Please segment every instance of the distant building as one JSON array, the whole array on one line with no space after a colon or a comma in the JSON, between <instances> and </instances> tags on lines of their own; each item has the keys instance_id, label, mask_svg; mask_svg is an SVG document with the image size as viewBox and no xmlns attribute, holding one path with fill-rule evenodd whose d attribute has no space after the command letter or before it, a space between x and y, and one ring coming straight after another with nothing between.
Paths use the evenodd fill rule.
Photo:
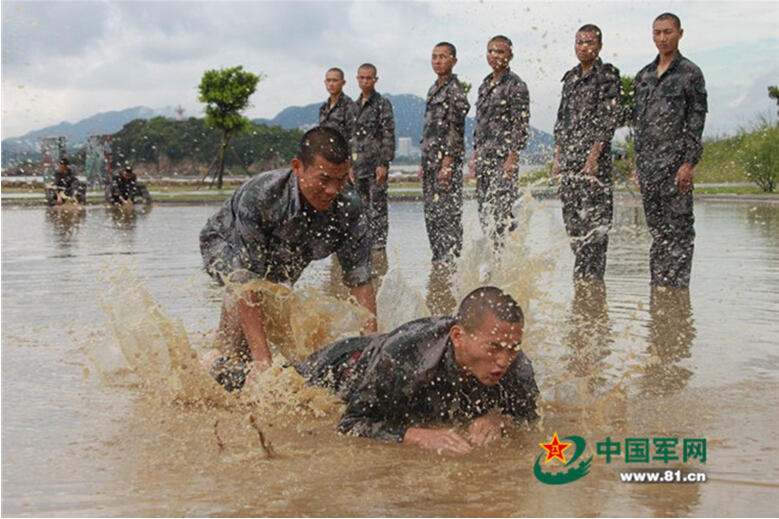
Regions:
<instances>
[{"instance_id":1,"label":"distant building","mask_svg":"<svg viewBox=\"0 0 779 519\"><path fill-rule=\"evenodd\" d=\"M397 155L407 157L411 155L412 146L411 145L411 137L398 137L398 144Z\"/></svg>"}]
</instances>

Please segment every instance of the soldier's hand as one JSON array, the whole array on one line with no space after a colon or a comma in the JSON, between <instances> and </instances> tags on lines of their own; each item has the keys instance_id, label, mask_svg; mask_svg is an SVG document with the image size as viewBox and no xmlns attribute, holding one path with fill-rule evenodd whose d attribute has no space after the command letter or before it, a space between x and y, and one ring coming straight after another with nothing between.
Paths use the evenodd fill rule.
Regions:
<instances>
[{"instance_id":1,"label":"soldier's hand","mask_svg":"<svg viewBox=\"0 0 779 519\"><path fill-rule=\"evenodd\" d=\"M478 446L482 446L501 438L503 426L503 419L498 415L492 414L480 417L474 420L468 429L469 437L472 443Z\"/></svg>"},{"instance_id":2,"label":"soldier's hand","mask_svg":"<svg viewBox=\"0 0 779 519\"><path fill-rule=\"evenodd\" d=\"M694 166L688 163L684 163L679 169L675 178L675 183L683 195L690 191L693 187Z\"/></svg>"},{"instance_id":3,"label":"soldier's hand","mask_svg":"<svg viewBox=\"0 0 779 519\"><path fill-rule=\"evenodd\" d=\"M441 168L438 174L439 187L443 189L448 189L451 183L452 173L451 167L454 162L452 158L447 156L448 157L444 157Z\"/></svg>"},{"instance_id":4,"label":"soldier's hand","mask_svg":"<svg viewBox=\"0 0 779 519\"><path fill-rule=\"evenodd\" d=\"M386 182L387 176L387 168L383 166L380 166L376 168L376 181L378 185L382 185Z\"/></svg>"},{"instance_id":5,"label":"soldier's hand","mask_svg":"<svg viewBox=\"0 0 779 519\"><path fill-rule=\"evenodd\" d=\"M586 178L591 185L597 182L598 162L597 164L598 157L590 154L587 159L583 168L582 173Z\"/></svg>"},{"instance_id":6,"label":"soldier's hand","mask_svg":"<svg viewBox=\"0 0 779 519\"><path fill-rule=\"evenodd\" d=\"M259 378L260 374L270 368L271 364L272 364L270 360L257 361L255 360L250 363L248 372L247 373L244 384L244 387L252 385L256 383Z\"/></svg>"},{"instance_id":7,"label":"soldier's hand","mask_svg":"<svg viewBox=\"0 0 779 519\"><path fill-rule=\"evenodd\" d=\"M417 172L417 178L419 182L423 181L424 171L422 166L420 165Z\"/></svg>"},{"instance_id":8,"label":"soldier's hand","mask_svg":"<svg viewBox=\"0 0 779 519\"><path fill-rule=\"evenodd\" d=\"M443 167L439 170L438 177L438 181L440 189L449 189L451 182L451 168L447 167Z\"/></svg>"},{"instance_id":9,"label":"soldier's hand","mask_svg":"<svg viewBox=\"0 0 779 519\"><path fill-rule=\"evenodd\" d=\"M641 192L641 188L637 172L638 171L634 170L631 176L632 182L633 180L634 185L639 192L640 193Z\"/></svg>"},{"instance_id":10,"label":"soldier's hand","mask_svg":"<svg viewBox=\"0 0 779 519\"><path fill-rule=\"evenodd\" d=\"M552 165L551 174L553 178L555 178L559 177L560 173L560 167L557 158L555 158Z\"/></svg>"},{"instance_id":11,"label":"soldier's hand","mask_svg":"<svg viewBox=\"0 0 779 519\"><path fill-rule=\"evenodd\" d=\"M516 178L518 172L517 159L515 152L511 152L506 160L503 165L503 179L508 181Z\"/></svg>"},{"instance_id":12,"label":"soldier's hand","mask_svg":"<svg viewBox=\"0 0 779 519\"><path fill-rule=\"evenodd\" d=\"M469 453L472 449L471 445L461 436L451 429L440 429L408 428L404 436L403 443L420 447L425 449L434 450L439 452L447 451L459 454Z\"/></svg>"},{"instance_id":13,"label":"soldier's hand","mask_svg":"<svg viewBox=\"0 0 779 519\"><path fill-rule=\"evenodd\" d=\"M349 177L349 179L352 185L355 185L355 179L353 167L350 167L348 175Z\"/></svg>"}]
</instances>

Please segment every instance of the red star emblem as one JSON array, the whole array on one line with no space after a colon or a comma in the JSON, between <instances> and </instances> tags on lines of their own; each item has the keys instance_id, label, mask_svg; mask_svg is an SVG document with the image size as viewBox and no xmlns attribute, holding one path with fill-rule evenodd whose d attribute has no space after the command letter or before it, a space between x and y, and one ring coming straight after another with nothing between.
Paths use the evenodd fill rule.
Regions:
<instances>
[{"instance_id":1,"label":"red star emblem","mask_svg":"<svg viewBox=\"0 0 779 519\"><path fill-rule=\"evenodd\" d=\"M546 458L545 463L547 463L554 458L559 458L564 464L566 461L563 451L573 443L561 443L558 438L558 437L555 431L552 441L549 443L538 443L541 447L547 450L547 454Z\"/></svg>"}]
</instances>

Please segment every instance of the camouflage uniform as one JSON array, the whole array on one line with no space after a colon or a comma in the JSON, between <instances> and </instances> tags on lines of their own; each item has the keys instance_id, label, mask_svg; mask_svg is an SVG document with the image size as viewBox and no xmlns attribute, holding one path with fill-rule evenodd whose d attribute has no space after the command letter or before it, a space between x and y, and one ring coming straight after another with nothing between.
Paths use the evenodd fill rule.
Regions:
<instances>
[{"instance_id":1,"label":"camouflage uniform","mask_svg":"<svg viewBox=\"0 0 779 519\"><path fill-rule=\"evenodd\" d=\"M493 74L486 76L479 88L476 106L476 127L474 131L474 150L477 154L476 172L477 176L477 192L480 220L485 233L491 234L495 244L500 245L503 239L503 235L514 227L513 217L511 209L518 196L516 180L508 181L503 179L502 171L503 165L510 152L514 151L517 155L525 147L528 136L529 114L529 94L527 85L515 74L507 68L494 85L491 85ZM489 230L494 227L494 234Z\"/></svg>"},{"instance_id":2,"label":"camouflage uniform","mask_svg":"<svg viewBox=\"0 0 779 519\"><path fill-rule=\"evenodd\" d=\"M661 78L657 77L658 57L638 73L635 79L635 141L636 165L647 223L653 240L650 251L651 284L658 286L689 286L695 236L692 189L683 195L673 181L682 163L697 164L702 154L702 136L707 108L707 96L703 74L695 64L678 53Z\"/></svg>"},{"instance_id":3,"label":"camouflage uniform","mask_svg":"<svg viewBox=\"0 0 779 519\"><path fill-rule=\"evenodd\" d=\"M52 206L56 204L58 193L73 199L82 204L86 204L86 184L82 182L78 179L70 166L67 166L67 172L63 174L55 172L52 177L52 182L45 190L45 197L48 205Z\"/></svg>"},{"instance_id":4,"label":"camouflage uniform","mask_svg":"<svg viewBox=\"0 0 779 519\"><path fill-rule=\"evenodd\" d=\"M565 225L575 257L574 279L599 280L604 278L608 240L608 231L611 225L613 208L613 182L610 144L616 127L621 98L621 83L618 69L598 59L587 75L581 78L581 64L568 71L562 78L563 88L554 131L556 145L560 150L559 164L561 176L560 195ZM593 182L582 173L587 158L594 144L599 141L603 143L598 163L597 182Z\"/></svg>"},{"instance_id":5,"label":"camouflage uniform","mask_svg":"<svg viewBox=\"0 0 779 519\"><path fill-rule=\"evenodd\" d=\"M352 163L355 179L355 186L366 208L370 229L373 249L385 249L388 231L387 182L380 186L375 181L375 169L380 166L388 167L394 157L395 147L395 127L392 107L389 101L374 91L363 106L361 96L357 102L357 114L354 133L351 142L353 157Z\"/></svg>"},{"instance_id":6,"label":"camouflage uniform","mask_svg":"<svg viewBox=\"0 0 779 519\"><path fill-rule=\"evenodd\" d=\"M320 126L330 127L338 130L348 143L352 137L357 111L357 106L353 100L342 92L335 106L331 108L329 97L321 106L319 112L319 122Z\"/></svg>"},{"instance_id":7,"label":"camouflage uniform","mask_svg":"<svg viewBox=\"0 0 779 519\"><path fill-rule=\"evenodd\" d=\"M290 170L276 170L256 175L244 183L207 222L200 234L200 247L206 271L216 280L222 282L224 276L238 283L260 278L279 283L294 284L311 260L322 259L336 251L343 270L343 283L352 288L371 280L370 243L367 223L360 201L352 187L348 186L340 193L328 211L318 211L301 199L296 175Z\"/></svg>"},{"instance_id":8,"label":"camouflage uniform","mask_svg":"<svg viewBox=\"0 0 779 519\"><path fill-rule=\"evenodd\" d=\"M462 170L464 151L465 118L470 108L467 98L455 74L451 74L440 87L437 81L430 87L427 96L424 127L422 141L423 192L425 221L429 240L433 255L433 262L449 262L460 255L463 237L462 216ZM451 182L448 188L441 188L438 184L438 176L444 157L451 157L454 161L451 167Z\"/></svg>"},{"instance_id":9,"label":"camouflage uniform","mask_svg":"<svg viewBox=\"0 0 779 519\"><path fill-rule=\"evenodd\" d=\"M465 422L498 409L520 423L537 418L535 401L538 393L530 360L521 352L499 383L489 388L474 378L462 375L455 361L449 331L455 322L452 317L439 316L419 319L405 324L388 333L340 340L315 353L305 360L294 364L295 369L313 384L331 389L348 404L338 424L339 431L348 434L398 442L402 441L407 428L423 426L432 422Z\"/></svg>"}]
</instances>

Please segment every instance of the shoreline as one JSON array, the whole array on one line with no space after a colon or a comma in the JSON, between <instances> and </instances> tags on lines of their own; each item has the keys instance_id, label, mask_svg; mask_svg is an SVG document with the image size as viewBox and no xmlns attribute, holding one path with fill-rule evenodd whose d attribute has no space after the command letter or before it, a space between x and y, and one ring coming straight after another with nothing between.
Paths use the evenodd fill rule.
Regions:
<instances>
[{"instance_id":1,"label":"shoreline","mask_svg":"<svg viewBox=\"0 0 779 519\"><path fill-rule=\"evenodd\" d=\"M221 204L233 194L233 189L217 193L205 191L201 194L193 195L191 191L178 194L174 191L170 192L162 191L151 191L153 204L174 205L196 204L213 205ZM773 193L761 195L751 194L723 193L702 193L694 195L694 200L727 203L746 203L768 205L774 206L779 204L779 193ZM43 193L30 192L26 193L9 193L1 192L0 197L0 206L47 206ZM390 201L422 201L421 187L417 190L405 188L395 189L390 188L388 195ZM535 199L543 200L560 199L556 189L535 189L530 192ZM108 205L104 200L102 192L88 192L86 206ZM640 202L638 194L624 190L614 191L615 200L633 200ZM464 187L463 198L467 200L475 199L475 187Z\"/></svg>"}]
</instances>

